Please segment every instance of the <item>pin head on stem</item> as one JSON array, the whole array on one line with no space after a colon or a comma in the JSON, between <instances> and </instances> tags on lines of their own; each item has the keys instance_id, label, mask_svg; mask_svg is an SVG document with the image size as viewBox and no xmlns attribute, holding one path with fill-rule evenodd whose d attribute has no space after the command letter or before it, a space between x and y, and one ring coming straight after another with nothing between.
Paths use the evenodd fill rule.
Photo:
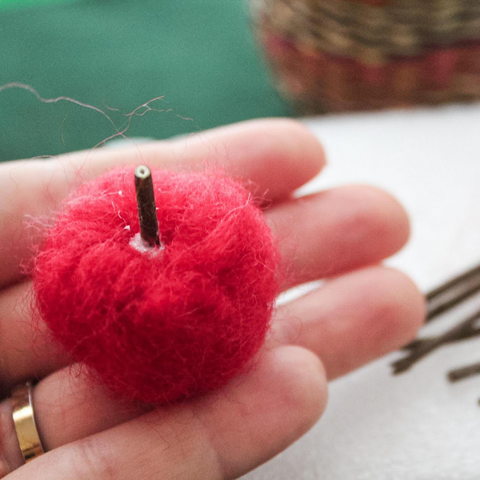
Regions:
<instances>
[{"instance_id":1,"label":"pin head on stem","mask_svg":"<svg viewBox=\"0 0 480 480\"><path fill-rule=\"evenodd\" d=\"M152 177L150 169L145 165L138 165L135 170L135 185L140 227L140 233L143 240L152 247L159 246L160 242L157 214Z\"/></svg>"}]
</instances>

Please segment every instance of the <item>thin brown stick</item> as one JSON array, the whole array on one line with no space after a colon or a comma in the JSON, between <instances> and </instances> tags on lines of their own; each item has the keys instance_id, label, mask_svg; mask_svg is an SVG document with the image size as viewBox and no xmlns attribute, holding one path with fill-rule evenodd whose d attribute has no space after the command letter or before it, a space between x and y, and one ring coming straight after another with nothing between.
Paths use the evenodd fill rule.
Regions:
<instances>
[{"instance_id":1,"label":"thin brown stick","mask_svg":"<svg viewBox=\"0 0 480 480\"><path fill-rule=\"evenodd\" d=\"M433 341L437 337L425 337L416 339L403 347L402 350L407 351L412 351L416 349L429 342ZM470 339L475 337L480 336L480 328L476 328L474 329L465 331L461 337L455 338L450 339L447 343L452 344L450 343L455 343Z\"/></svg>"},{"instance_id":2,"label":"thin brown stick","mask_svg":"<svg viewBox=\"0 0 480 480\"><path fill-rule=\"evenodd\" d=\"M447 375L449 381L454 382L476 375L480 374L480 362L474 364L449 371Z\"/></svg>"},{"instance_id":3,"label":"thin brown stick","mask_svg":"<svg viewBox=\"0 0 480 480\"><path fill-rule=\"evenodd\" d=\"M422 358L431 352L443 345L450 342L455 341L467 335L471 335L474 330L477 330L474 327L480 318L480 311L479 311L443 334L433 338L429 341L426 341L413 350L405 357L392 363L393 371L394 374L402 373L410 368Z\"/></svg>"},{"instance_id":4,"label":"thin brown stick","mask_svg":"<svg viewBox=\"0 0 480 480\"><path fill-rule=\"evenodd\" d=\"M477 293L480 292L480 265L477 266L450 280L433 290L426 295L427 305L427 314L426 321L429 322L436 318L441 314L449 310L463 301Z\"/></svg>"},{"instance_id":5,"label":"thin brown stick","mask_svg":"<svg viewBox=\"0 0 480 480\"><path fill-rule=\"evenodd\" d=\"M153 183L150 169L144 165L139 165L135 170L135 184L140 226L140 233L143 240L153 247L160 245L160 241L157 214L154 193Z\"/></svg>"}]
</instances>

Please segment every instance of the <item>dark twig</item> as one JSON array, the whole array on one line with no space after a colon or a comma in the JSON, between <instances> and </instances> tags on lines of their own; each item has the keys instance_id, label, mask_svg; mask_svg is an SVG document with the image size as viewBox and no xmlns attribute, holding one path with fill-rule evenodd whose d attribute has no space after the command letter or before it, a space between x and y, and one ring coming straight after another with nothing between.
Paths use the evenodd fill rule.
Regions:
<instances>
[{"instance_id":1,"label":"dark twig","mask_svg":"<svg viewBox=\"0 0 480 480\"><path fill-rule=\"evenodd\" d=\"M428 354L444 345L469 339L480 335L480 327L475 325L480 319L480 311L479 311L443 334L435 337L427 337L414 340L403 348L407 355L392 364L394 374L398 374L407 370ZM427 305L426 321L429 322L456 306L465 300L480 292L480 264L433 290L426 295ZM451 383L476 375L480 374L480 362L475 364L454 369L448 372L447 377Z\"/></svg>"},{"instance_id":2,"label":"dark twig","mask_svg":"<svg viewBox=\"0 0 480 480\"><path fill-rule=\"evenodd\" d=\"M144 165L139 165L135 170L135 184L140 226L140 231L142 239L152 247L160 245L159 231L153 184L150 168Z\"/></svg>"},{"instance_id":3,"label":"dark twig","mask_svg":"<svg viewBox=\"0 0 480 480\"><path fill-rule=\"evenodd\" d=\"M402 346L402 350L407 351L413 351L427 343L432 341L437 337L425 337L423 338L416 339L403 347ZM480 328L475 328L475 329L464 331L461 337L455 338L450 339L447 343L454 343L459 342L473 338L480 335Z\"/></svg>"},{"instance_id":4,"label":"dark twig","mask_svg":"<svg viewBox=\"0 0 480 480\"><path fill-rule=\"evenodd\" d=\"M433 290L426 295L427 303L427 322L431 321L443 313L449 310L463 301L480 291L480 265L479 265L456 277Z\"/></svg>"},{"instance_id":5,"label":"dark twig","mask_svg":"<svg viewBox=\"0 0 480 480\"><path fill-rule=\"evenodd\" d=\"M477 322L480 318L480 311L479 311L443 334L433 338L418 345L418 347L410 351L408 355L392 364L394 374L399 374L409 369L417 362L431 352L443 345L450 342L455 341L467 335L472 336L472 332L476 330L474 327Z\"/></svg>"},{"instance_id":6,"label":"dark twig","mask_svg":"<svg viewBox=\"0 0 480 480\"><path fill-rule=\"evenodd\" d=\"M450 382L455 382L475 375L480 374L480 362L471 365L455 369L448 372L447 376Z\"/></svg>"}]
</instances>

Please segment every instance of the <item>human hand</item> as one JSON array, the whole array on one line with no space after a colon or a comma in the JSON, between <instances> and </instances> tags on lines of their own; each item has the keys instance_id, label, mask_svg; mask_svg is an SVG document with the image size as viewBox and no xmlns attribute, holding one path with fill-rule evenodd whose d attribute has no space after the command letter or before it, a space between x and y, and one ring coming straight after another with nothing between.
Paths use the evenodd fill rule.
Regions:
<instances>
[{"instance_id":1,"label":"human hand","mask_svg":"<svg viewBox=\"0 0 480 480\"><path fill-rule=\"evenodd\" d=\"M80 152L45 161L10 162L0 165L1 204L0 215L0 382L6 395L12 386L32 377L41 379L33 393L36 423L47 453L24 466L11 416L11 402L7 399L0 404L0 476L13 480L81 480L192 479L199 480L230 479L239 477L279 453L308 430L322 414L327 400L327 380L344 374L410 341L424 318L423 297L406 276L377 264L396 251L406 242L410 228L405 213L395 200L377 189L361 186L337 188L299 199L292 198L292 192L317 174L324 165L323 151L315 138L301 124L288 120L262 120L226 127L187 139L153 143L125 149ZM266 199L265 215L279 241L283 265L288 273L286 288L312 280L328 278L322 287L277 309L269 338L258 359L257 368L231 382L220 391L171 406L149 409L128 405L117 400L99 386L91 386L59 349L40 332L25 304L31 292L31 282L20 273L32 254L31 232L27 235L24 226L25 216L43 217L58 209L61 201L80 181L91 179L118 165L145 163L153 167L202 169L205 162L221 165L233 176L249 181L247 187Z\"/></svg>"}]
</instances>

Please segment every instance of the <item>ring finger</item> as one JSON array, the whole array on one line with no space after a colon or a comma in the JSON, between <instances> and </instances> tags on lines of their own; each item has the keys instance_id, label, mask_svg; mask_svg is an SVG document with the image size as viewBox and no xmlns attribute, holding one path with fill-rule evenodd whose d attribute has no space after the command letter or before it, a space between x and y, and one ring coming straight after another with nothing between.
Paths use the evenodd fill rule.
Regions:
<instances>
[{"instance_id":1,"label":"ring finger","mask_svg":"<svg viewBox=\"0 0 480 480\"><path fill-rule=\"evenodd\" d=\"M326 372L330 377L345 373L399 346L413 336L423 316L423 305L420 294L406 277L388 269L376 267L340 277L313 293L292 302L278 313L279 319L275 322L273 339L268 349L274 349L283 344L293 343L309 349L324 361ZM47 449L53 449L112 427L144 413L145 409L125 404L111 397L102 387L91 385L81 373L77 365L54 373L39 383L34 392L37 422ZM2 423L3 433L0 443L12 453L16 444L16 436L5 419ZM4 419L12 412L8 401L0 405L0 414ZM381 295L374 295L372 289L380 290ZM348 297L344 295L346 288L352 293Z\"/></svg>"}]
</instances>

